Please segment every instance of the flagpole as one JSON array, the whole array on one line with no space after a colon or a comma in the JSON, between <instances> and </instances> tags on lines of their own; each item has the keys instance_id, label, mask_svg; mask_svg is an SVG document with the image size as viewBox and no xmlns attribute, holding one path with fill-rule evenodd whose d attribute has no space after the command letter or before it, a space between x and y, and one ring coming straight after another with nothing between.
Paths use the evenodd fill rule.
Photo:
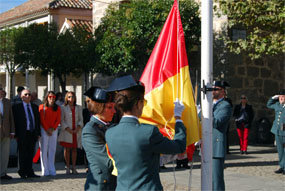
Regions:
<instances>
[{"instance_id":1,"label":"flagpole","mask_svg":"<svg viewBox=\"0 0 285 191\"><path fill-rule=\"evenodd\" d=\"M178 12L179 14L179 0L177 0L177 9L176 14L177 18L176 22L177 20L177 41L176 39L177 45L177 74L180 72L178 71L179 69L179 45L178 47L179 43L179 19L178 14L179 16ZM179 98L179 79L179 75L177 75L177 94L176 98ZM180 101L182 101L181 94L180 96ZM181 87L180 87L181 90L183 88Z\"/></svg>"},{"instance_id":2,"label":"flagpole","mask_svg":"<svg viewBox=\"0 0 285 191\"><path fill-rule=\"evenodd\" d=\"M212 91L206 91L201 93L202 119L202 143L201 170L201 190L212 190L212 129L212 106L213 108L212 99ZM206 87L211 87L212 82L213 54L213 31L212 33L213 27L213 4L212 0L203 0L201 6L202 4L201 11L202 18L201 31L201 87L205 83Z\"/></svg>"}]
</instances>

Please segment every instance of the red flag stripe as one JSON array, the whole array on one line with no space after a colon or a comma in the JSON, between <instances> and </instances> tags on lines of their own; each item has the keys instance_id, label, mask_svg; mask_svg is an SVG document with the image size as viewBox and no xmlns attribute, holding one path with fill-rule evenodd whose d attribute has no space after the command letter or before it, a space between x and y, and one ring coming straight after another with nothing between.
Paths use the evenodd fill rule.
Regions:
<instances>
[{"instance_id":1,"label":"red flag stripe","mask_svg":"<svg viewBox=\"0 0 285 191\"><path fill-rule=\"evenodd\" d=\"M173 28L173 26L177 26L177 22L179 19L179 33L178 40L183 43L179 44L183 47L180 47L178 58L179 58L179 65L178 70L183 67L188 65L187 55L186 54L185 43L182 25L180 17L180 14L178 10L178 5L176 0L175 0L172 8L167 19L156 44L151 55L140 80L141 81L148 84L146 87L145 92L146 94L159 86L164 83L164 81L178 73L177 68L177 64L172 64L177 62L177 29ZM166 33L170 35L162 35Z\"/></svg>"}]
</instances>

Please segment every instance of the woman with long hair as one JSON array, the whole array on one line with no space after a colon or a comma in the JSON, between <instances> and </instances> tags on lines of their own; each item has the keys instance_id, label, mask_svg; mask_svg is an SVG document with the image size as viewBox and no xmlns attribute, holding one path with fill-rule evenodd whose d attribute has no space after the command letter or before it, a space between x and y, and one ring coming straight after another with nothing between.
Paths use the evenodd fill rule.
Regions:
<instances>
[{"instance_id":1,"label":"woman with long hair","mask_svg":"<svg viewBox=\"0 0 285 191\"><path fill-rule=\"evenodd\" d=\"M50 176L48 175L55 176L56 174L56 170L54 165L56 148L57 142L57 136L58 130L57 128L61 120L61 108L56 104L55 103L55 99L56 97L54 92L49 90L44 99L44 103L39 106L39 110L41 123L41 135L40 146L41 150L40 154L41 158L41 162L42 176Z\"/></svg>"},{"instance_id":2,"label":"woman with long hair","mask_svg":"<svg viewBox=\"0 0 285 191\"><path fill-rule=\"evenodd\" d=\"M240 104L236 105L234 109L233 116L235 119L237 129L238 137L239 135L240 149L240 153L243 154L248 154L247 150L248 144L248 138L249 132L254 116L254 112L251 105L248 104L247 96L243 95L242 94L240 100L241 98Z\"/></svg>"},{"instance_id":3,"label":"woman with long hair","mask_svg":"<svg viewBox=\"0 0 285 191\"><path fill-rule=\"evenodd\" d=\"M81 130L83 126L82 107L76 104L76 96L74 92L70 91L66 93L64 105L62 107L61 129L61 131L59 136L59 140L60 144L64 147L64 156L66 164L66 174L70 174L70 153L71 151L72 159L72 174L78 174L76 168L77 148L81 148Z\"/></svg>"},{"instance_id":4,"label":"woman with long hair","mask_svg":"<svg viewBox=\"0 0 285 191\"><path fill-rule=\"evenodd\" d=\"M106 91L100 88L96 87L92 87L85 92L87 108L92 115L89 122L84 126L82 134L82 143L85 150L88 161L89 170L87 176L85 186L85 190L104 190L108 191L115 190L116 186L116 177L111 174L113 169L113 165L110 158L108 158L106 147L105 133L113 117L116 112L112 98Z\"/></svg>"},{"instance_id":5,"label":"woman with long hair","mask_svg":"<svg viewBox=\"0 0 285 191\"><path fill-rule=\"evenodd\" d=\"M123 115L118 125L111 128L106 131L106 140L110 153L114 160L118 173L116 190L163 190L159 176L159 170L160 154L174 154L183 153L186 148L186 139L185 128L181 119L181 116L184 109L184 105L178 101L174 103L174 117L176 120L174 140L170 140L162 135L156 126L145 124L140 124L138 119L142 114L143 108L145 103L144 96L145 89L143 84L134 80L131 75L117 78L113 81L108 89L110 91L116 91L115 102L116 107Z\"/></svg>"}]
</instances>

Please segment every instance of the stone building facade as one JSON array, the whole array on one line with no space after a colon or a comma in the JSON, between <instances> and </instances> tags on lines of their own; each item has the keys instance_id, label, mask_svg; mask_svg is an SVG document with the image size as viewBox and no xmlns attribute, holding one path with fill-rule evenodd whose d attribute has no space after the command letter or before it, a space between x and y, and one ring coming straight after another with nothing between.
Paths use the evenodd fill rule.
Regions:
<instances>
[{"instance_id":1,"label":"stone building facade","mask_svg":"<svg viewBox=\"0 0 285 191\"><path fill-rule=\"evenodd\" d=\"M255 116L250 133L249 140L252 144L258 142L258 133L260 133L259 122L261 118L267 118L272 123L274 119L274 112L266 107L267 102L271 96L276 95L280 89L285 89L285 71L284 56L267 57L257 60L251 60L248 56L244 55L231 55L228 70L228 76L226 77L231 85L231 87L228 91L229 97L233 100L233 104L239 104L241 94L245 94L248 98L248 102L252 105L255 112ZM232 122L232 131L234 131L236 126ZM236 139L235 142L239 142ZM272 140L268 142L272 142Z\"/></svg>"}]
</instances>

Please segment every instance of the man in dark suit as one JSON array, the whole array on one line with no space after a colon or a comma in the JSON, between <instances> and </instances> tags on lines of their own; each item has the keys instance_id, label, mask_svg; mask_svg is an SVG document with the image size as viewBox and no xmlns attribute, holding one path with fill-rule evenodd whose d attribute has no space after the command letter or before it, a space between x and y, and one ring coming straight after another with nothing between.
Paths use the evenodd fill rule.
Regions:
<instances>
[{"instance_id":1,"label":"man in dark suit","mask_svg":"<svg viewBox=\"0 0 285 191\"><path fill-rule=\"evenodd\" d=\"M1 167L0 165L1 180L5 179L10 180L8 179L12 179L12 177L7 175L7 170L9 158L10 144L10 139L14 137L15 133L14 120L10 100L6 99L5 96L6 92L4 90L0 89L0 130L1 136L0 149L1 153L0 162Z\"/></svg>"},{"instance_id":2,"label":"man in dark suit","mask_svg":"<svg viewBox=\"0 0 285 191\"><path fill-rule=\"evenodd\" d=\"M213 155L212 182L212 186L213 190L225 190L224 175L224 164L226 152L226 132L231 115L232 108L229 102L225 100L225 88L230 86L227 82L223 81L215 81L213 85L215 89L213 92L213 129L212 136L213 146Z\"/></svg>"},{"instance_id":3,"label":"man in dark suit","mask_svg":"<svg viewBox=\"0 0 285 191\"><path fill-rule=\"evenodd\" d=\"M31 95L30 90L24 89L21 93L22 102L17 104L13 105L13 112L16 132L15 137L17 138L19 154L19 170L18 172L21 178L27 178L40 177L34 173L32 166L32 162L35 149L35 145L38 140L40 136L40 120L38 108L35 104L31 103Z\"/></svg>"}]
</instances>

